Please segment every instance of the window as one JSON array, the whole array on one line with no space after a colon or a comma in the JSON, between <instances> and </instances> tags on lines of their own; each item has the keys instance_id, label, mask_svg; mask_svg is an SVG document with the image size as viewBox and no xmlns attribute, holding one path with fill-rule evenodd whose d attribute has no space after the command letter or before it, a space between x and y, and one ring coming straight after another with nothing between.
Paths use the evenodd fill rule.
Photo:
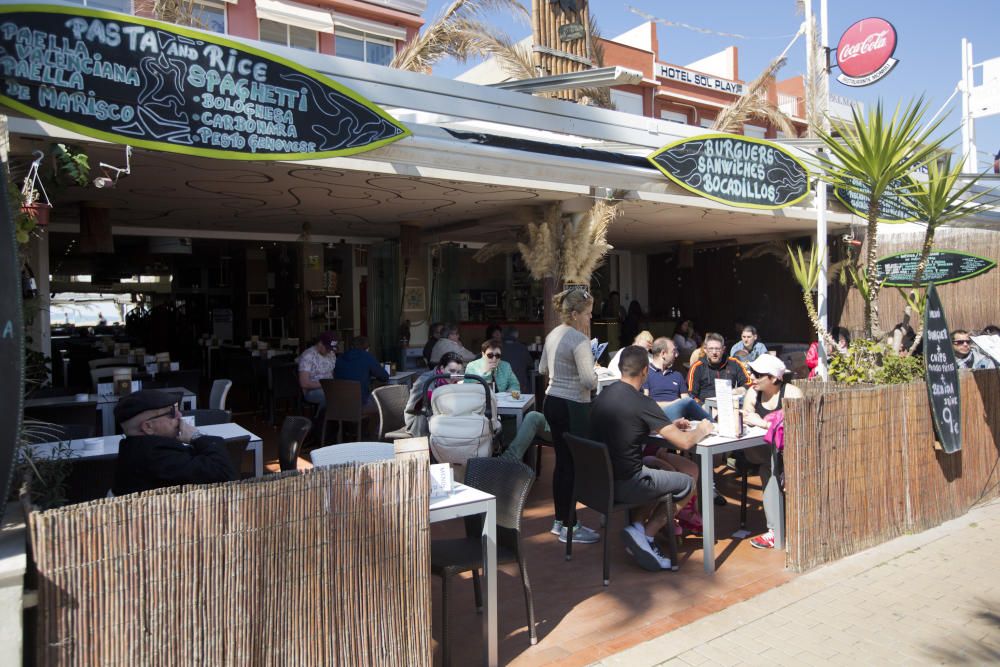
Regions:
<instances>
[{"instance_id":1,"label":"window","mask_svg":"<svg viewBox=\"0 0 1000 667\"><path fill-rule=\"evenodd\" d=\"M222 34L226 34L226 12L223 4L215 2L194 2L190 4L191 9L192 19L190 25L200 29Z\"/></svg>"},{"instance_id":2,"label":"window","mask_svg":"<svg viewBox=\"0 0 1000 667\"><path fill-rule=\"evenodd\" d=\"M395 42L391 39L343 27L338 25L335 30L335 54L340 57L381 65L388 65L395 54Z\"/></svg>"},{"instance_id":3,"label":"window","mask_svg":"<svg viewBox=\"0 0 1000 667\"><path fill-rule=\"evenodd\" d=\"M684 113L666 110L661 110L660 115L661 119L675 122L683 124L688 124L688 115Z\"/></svg>"},{"instance_id":4,"label":"window","mask_svg":"<svg viewBox=\"0 0 1000 667\"><path fill-rule=\"evenodd\" d=\"M312 51L317 51L317 31L281 23L267 19L259 19L259 35L261 41Z\"/></svg>"},{"instance_id":5,"label":"window","mask_svg":"<svg viewBox=\"0 0 1000 667\"><path fill-rule=\"evenodd\" d=\"M133 13L131 0L76 0L77 3L90 8L115 11L129 14Z\"/></svg>"},{"instance_id":6,"label":"window","mask_svg":"<svg viewBox=\"0 0 1000 667\"><path fill-rule=\"evenodd\" d=\"M763 139L766 138L766 129L765 127L749 124L744 124L744 136Z\"/></svg>"},{"instance_id":7,"label":"window","mask_svg":"<svg viewBox=\"0 0 1000 667\"><path fill-rule=\"evenodd\" d=\"M708 118L702 117L699 122L700 126L703 128L711 128L716 119L712 118Z\"/></svg>"},{"instance_id":8,"label":"window","mask_svg":"<svg viewBox=\"0 0 1000 667\"><path fill-rule=\"evenodd\" d=\"M623 112L643 116L643 96L640 94L625 92L613 89L611 91L611 98L616 110Z\"/></svg>"}]
</instances>

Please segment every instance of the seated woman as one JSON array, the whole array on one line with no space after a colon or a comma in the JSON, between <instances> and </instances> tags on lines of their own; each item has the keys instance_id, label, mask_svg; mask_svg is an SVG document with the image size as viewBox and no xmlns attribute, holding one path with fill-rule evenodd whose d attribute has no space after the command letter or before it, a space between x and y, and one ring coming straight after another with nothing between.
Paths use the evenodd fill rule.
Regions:
<instances>
[{"instance_id":1,"label":"seated woman","mask_svg":"<svg viewBox=\"0 0 1000 667\"><path fill-rule=\"evenodd\" d=\"M798 388L787 383L788 372L783 362L776 356L765 354L749 364L752 377L752 386L747 393L743 405L743 424L767 428L771 425L767 416L781 410L784 398L800 398L804 395ZM774 522L779 518L783 499L779 481L783 468L783 461L780 450L777 457L772 457L773 445L766 444L744 450L746 459L753 464L759 464L761 483L764 490L763 505L768 531L751 540L751 545L756 548L766 549L774 547Z\"/></svg>"},{"instance_id":2,"label":"seated woman","mask_svg":"<svg viewBox=\"0 0 1000 667\"><path fill-rule=\"evenodd\" d=\"M406 429L412 436L416 437L428 435L427 421L423 411L424 401L430 401L431 395L434 389L445 384L452 384L457 382L464 369L464 364L460 355L455 352L445 352L436 366L420 375L411 387L410 394L404 412L404 421ZM442 377L430 382L435 375L446 375L450 378Z\"/></svg>"},{"instance_id":3,"label":"seated woman","mask_svg":"<svg viewBox=\"0 0 1000 667\"><path fill-rule=\"evenodd\" d=\"M811 379L817 375L817 369L819 362L818 341L813 341L808 348L805 361L806 365L810 370L808 377ZM842 327L835 327L831 332L832 338L837 341L837 350L843 353L847 351L850 344L850 334L846 328ZM828 345L826 350L828 360L835 352L835 350Z\"/></svg>"},{"instance_id":4,"label":"seated woman","mask_svg":"<svg viewBox=\"0 0 1000 667\"><path fill-rule=\"evenodd\" d=\"M520 386L511 366L508 362L502 360L502 343L494 338L489 338L481 344L482 356L468 364L465 371L467 375L476 375L481 377L497 392L507 392L520 391ZM465 382L475 382L471 378Z\"/></svg>"}]
</instances>

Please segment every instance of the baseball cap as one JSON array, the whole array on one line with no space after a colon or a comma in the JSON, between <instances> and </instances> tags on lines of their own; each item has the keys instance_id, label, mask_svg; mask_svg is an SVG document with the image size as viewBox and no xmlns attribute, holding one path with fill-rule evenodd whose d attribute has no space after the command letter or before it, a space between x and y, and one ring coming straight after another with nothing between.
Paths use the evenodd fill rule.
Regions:
<instances>
[{"instance_id":1,"label":"baseball cap","mask_svg":"<svg viewBox=\"0 0 1000 667\"><path fill-rule=\"evenodd\" d=\"M114 409L115 421L120 424L143 412L160 409L173 405L179 402L182 397L178 394L157 390L149 389L132 393L120 399Z\"/></svg>"},{"instance_id":2,"label":"baseball cap","mask_svg":"<svg viewBox=\"0 0 1000 667\"><path fill-rule=\"evenodd\" d=\"M750 368L756 373L764 375L770 375L780 379L786 373L787 369L784 363L776 356L769 354L763 354L749 364Z\"/></svg>"}]
</instances>

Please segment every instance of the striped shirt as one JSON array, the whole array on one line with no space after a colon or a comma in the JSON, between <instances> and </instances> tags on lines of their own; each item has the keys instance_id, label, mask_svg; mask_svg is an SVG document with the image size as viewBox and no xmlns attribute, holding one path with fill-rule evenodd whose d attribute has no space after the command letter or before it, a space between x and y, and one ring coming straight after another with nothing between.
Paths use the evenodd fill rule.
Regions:
<instances>
[{"instance_id":1,"label":"striped shirt","mask_svg":"<svg viewBox=\"0 0 1000 667\"><path fill-rule=\"evenodd\" d=\"M566 324L562 324L553 329L546 337L539 365L540 372L549 376L549 383L545 394L582 403L589 403L591 399L591 391L597 387L598 379L594 368L595 364L590 342L583 333Z\"/></svg>"}]
</instances>

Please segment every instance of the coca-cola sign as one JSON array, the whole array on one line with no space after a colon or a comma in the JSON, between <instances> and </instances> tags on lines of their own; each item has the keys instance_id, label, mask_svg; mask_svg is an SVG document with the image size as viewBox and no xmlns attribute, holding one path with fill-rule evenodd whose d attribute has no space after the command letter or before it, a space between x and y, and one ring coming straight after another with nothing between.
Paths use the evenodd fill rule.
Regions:
<instances>
[{"instance_id":1,"label":"coca-cola sign","mask_svg":"<svg viewBox=\"0 0 1000 667\"><path fill-rule=\"evenodd\" d=\"M891 71L898 62L893 56L897 42L895 28L887 21L880 18L866 18L855 23L844 32L837 47L837 63L842 73L837 77L842 84L854 87L867 86L879 80Z\"/></svg>"}]
</instances>

